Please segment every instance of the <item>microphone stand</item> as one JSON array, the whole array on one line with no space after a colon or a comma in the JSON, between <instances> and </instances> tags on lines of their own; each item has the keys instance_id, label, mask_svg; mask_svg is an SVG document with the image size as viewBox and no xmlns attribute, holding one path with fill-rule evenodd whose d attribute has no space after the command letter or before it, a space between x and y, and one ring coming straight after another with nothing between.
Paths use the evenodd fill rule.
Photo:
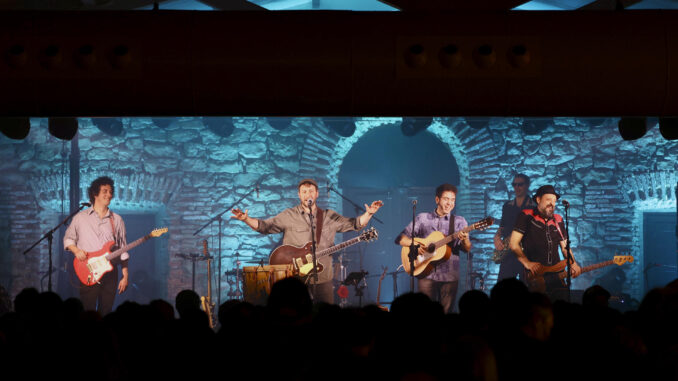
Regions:
<instances>
[{"instance_id":1,"label":"microphone stand","mask_svg":"<svg viewBox=\"0 0 678 381\"><path fill-rule=\"evenodd\" d=\"M366 211L364 207L357 204L348 198L343 195L335 189L331 186L333 185L328 185L328 190L334 191L336 193L342 198L348 202L353 205L356 211ZM371 219L383 224L383 221L379 220L377 217L373 216L372 217Z\"/></svg>"},{"instance_id":2,"label":"microphone stand","mask_svg":"<svg viewBox=\"0 0 678 381\"><path fill-rule=\"evenodd\" d=\"M415 244L414 238L416 213L416 208L417 200L413 200L412 203L413 207L413 211L412 228L410 250L408 255L410 266L410 292L414 292L414 272L415 268L414 263L418 253L419 244Z\"/></svg>"},{"instance_id":3,"label":"microphone stand","mask_svg":"<svg viewBox=\"0 0 678 381\"><path fill-rule=\"evenodd\" d=\"M30 251L41 242L45 239L49 240L48 241L48 291L51 292L52 290L52 279L53 267L52 254L53 234L60 226L65 224L68 221L84 207L88 205L87 203L82 203L77 210L72 213L57 225L49 231L31 246L23 252L23 256Z\"/></svg>"},{"instance_id":4,"label":"microphone stand","mask_svg":"<svg viewBox=\"0 0 678 381\"><path fill-rule=\"evenodd\" d=\"M258 194L259 185L258 181L255 188L243 196L224 210L212 218L205 224L203 226L193 233L194 237L196 235L208 226L214 221L218 221L218 275L219 273L218 280L217 291L218 295L217 298L217 305L220 306L221 304L221 280L222 272L221 268L222 260L222 250L221 246L222 242L222 215L228 211L232 209L237 205L243 200L250 195L256 190Z\"/></svg>"},{"instance_id":5,"label":"microphone stand","mask_svg":"<svg viewBox=\"0 0 678 381\"><path fill-rule=\"evenodd\" d=\"M571 302L571 284L572 264L573 260L571 254L569 232L569 203L565 203L565 225L566 243L565 250L566 252L565 257L567 261L567 282L566 280L567 290L568 302Z\"/></svg>"},{"instance_id":6,"label":"microphone stand","mask_svg":"<svg viewBox=\"0 0 678 381\"><path fill-rule=\"evenodd\" d=\"M312 294L315 300L316 298L316 289L318 281L317 265L316 248L315 230L314 227L312 210L313 200L309 199L308 202L309 211L310 209L309 215L311 234L311 240L312 244L311 249L312 255L313 269L312 271L313 277Z\"/></svg>"}]
</instances>

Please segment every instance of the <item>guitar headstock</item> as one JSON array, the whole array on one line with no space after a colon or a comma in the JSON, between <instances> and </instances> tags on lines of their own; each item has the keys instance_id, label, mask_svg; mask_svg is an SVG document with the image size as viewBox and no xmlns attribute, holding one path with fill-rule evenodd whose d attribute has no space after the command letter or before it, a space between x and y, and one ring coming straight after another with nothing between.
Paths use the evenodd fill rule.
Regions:
<instances>
[{"instance_id":1,"label":"guitar headstock","mask_svg":"<svg viewBox=\"0 0 678 381\"><path fill-rule=\"evenodd\" d=\"M371 228L363 232L358 238L362 241L367 241L374 240L378 239L378 234L377 230L373 227L371 227Z\"/></svg>"},{"instance_id":2,"label":"guitar headstock","mask_svg":"<svg viewBox=\"0 0 678 381\"><path fill-rule=\"evenodd\" d=\"M473 228L480 230L484 230L494 224L494 218L492 217L487 217L473 224Z\"/></svg>"},{"instance_id":3,"label":"guitar headstock","mask_svg":"<svg viewBox=\"0 0 678 381\"><path fill-rule=\"evenodd\" d=\"M202 242L203 248L203 254L207 257L209 256L208 249L208 244L207 240L203 240Z\"/></svg>"},{"instance_id":4,"label":"guitar headstock","mask_svg":"<svg viewBox=\"0 0 678 381\"><path fill-rule=\"evenodd\" d=\"M166 226L165 228L161 228L155 229L150 233L151 236L155 238L159 237L164 234L168 232L168 228Z\"/></svg>"},{"instance_id":5,"label":"guitar headstock","mask_svg":"<svg viewBox=\"0 0 678 381\"><path fill-rule=\"evenodd\" d=\"M617 265L621 265L627 262L631 263L634 261L634 257L630 255L615 255L613 258L613 262Z\"/></svg>"}]
</instances>

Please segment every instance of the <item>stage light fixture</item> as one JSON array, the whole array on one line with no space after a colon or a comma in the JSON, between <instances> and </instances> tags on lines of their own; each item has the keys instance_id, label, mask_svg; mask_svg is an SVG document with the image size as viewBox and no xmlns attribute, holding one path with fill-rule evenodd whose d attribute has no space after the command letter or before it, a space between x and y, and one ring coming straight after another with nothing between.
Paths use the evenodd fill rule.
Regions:
<instances>
[{"instance_id":1,"label":"stage light fixture","mask_svg":"<svg viewBox=\"0 0 678 381\"><path fill-rule=\"evenodd\" d=\"M674 117L659 117L659 126L660 132L663 137L668 140L674 140L678 139L678 118Z\"/></svg>"},{"instance_id":2,"label":"stage light fixture","mask_svg":"<svg viewBox=\"0 0 678 381\"><path fill-rule=\"evenodd\" d=\"M497 60L495 51L492 46L488 44L484 44L475 49L473 53L473 59L477 66L482 69L486 69L494 66Z\"/></svg>"},{"instance_id":3,"label":"stage light fixture","mask_svg":"<svg viewBox=\"0 0 678 381\"><path fill-rule=\"evenodd\" d=\"M78 130L78 122L77 118L69 117L55 117L51 118L48 118L48 129L51 135L59 139L64 140L72 140L76 134Z\"/></svg>"},{"instance_id":4,"label":"stage light fixture","mask_svg":"<svg viewBox=\"0 0 678 381\"><path fill-rule=\"evenodd\" d=\"M408 48L404 55L405 63L411 68L420 68L426 65L428 58L427 53L423 45L419 44L414 44Z\"/></svg>"},{"instance_id":5,"label":"stage light fixture","mask_svg":"<svg viewBox=\"0 0 678 381\"><path fill-rule=\"evenodd\" d=\"M27 137L30 131L30 119L27 117L10 117L6 118L0 118L0 132L10 139L17 140L21 140Z\"/></svg>"},{"instance_id":6,"label":"stage light fixture","mask_svg":"<svg viewBox=\"0 0 678 381\"><path fill-rule=\"evenodd\" d=\"M277 130L283 130L287 128L291 125L291 120L290 118L278 117L267 117L265 118L268 124L273 128Z\"/></svg>"},{"instance_id":7,"label":"stage light fixture","mask_svg":"<svg viewBox=\"0 0 678 381\"><path fill-rule=\"evenodd\" d=\"M355 123L353 118L323 118L324 124L340 136L345 137L349 137L353 135L356 129Z\"/></svg>"},{"instance_id":8,"label":"stage light fixture","mask_svg":"<svg viewBox=\"0 0 678 381\"><path fill-rule=\"evenodd\" d=\"M518 68L522 68L526 66L531 62L531 58L530 53L526 46L522 44L519 44L514 46L509 50L508 55L509 61L513 67Z\"/></svg>"},{"instance_id":9,"label":"stage light fixture","mask_svg":"<svg viewBox=\"0 0 678 381\"><path fill-rule=\"evenodd\" d=\"M619 120L618 125L619 132L621 136L624 140L635 140L639 139L643 137L647 131L647 119L643 117L624 117Z\"/></svg>"},{"instance_id":10,"label":"stage light fixture","mask_svg":"<svg viewBox=\"0 0 678 381\"><path fill-rule=\"evenodd\" d=\"M461 63L462 58L458 46L454 44L448 44L441 49L439 53L439 60L441 65L445 68L450 69L458 67Z\"/></svg>"},{"instance_id":11,"label":"stage light fixture","mask_svg":"<svg viewBox=\"0 0 678 381\"><path fill-rule=\"evenodd\" d=\"M101 131L106 134L110 136L118 136L122 133L123 127L121 118L93 118L92 121L95 126Z\"/></svg>"},{"instance_id":12,"label":"stage light fixture","mask_svg":"<svg viewBox=\"0 0 678 381\"><path fill-rule=\"evenodd\" d=\"M203 124L211 131L217 136L225 138L230 136L233 132L235 128L233 121L231 117L203 117Z\"/></svg>"},{"instance_id":13,"label":"stage light fixture","mask_svg":"<svg viewBox=\"0 0 678 381\"><path fill-rule=\"evenodd\" d=\"M429 117L422 118L414 117L403 117L401 124L401 129L402 133L406 136L413 136L425 130L432 124L433 118Z\"/></svg>"}]
</instances>

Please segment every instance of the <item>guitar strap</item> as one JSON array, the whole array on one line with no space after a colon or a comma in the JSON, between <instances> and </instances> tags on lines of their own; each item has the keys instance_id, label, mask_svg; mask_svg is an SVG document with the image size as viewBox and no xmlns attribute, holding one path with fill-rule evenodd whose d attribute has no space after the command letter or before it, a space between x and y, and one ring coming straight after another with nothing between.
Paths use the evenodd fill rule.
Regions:
<instances>
[{"instance_id":1,"label":"guitar strap","mask_svg":"<svg viewBox=\"0 0 678 381\"><path fill-rule=\"evenodd\" d=\"M455 222L454 224L455 219L455 215L451 213L450 212L449 222L449 226L448 235L451 235L455 233ZM452 241L448 243L448 245L451 249L452 247L452 242L454 241ZM454 253L454 251L452 252L454 255L458 255L458 253Z\"/></svg>"},{"instance_id":2,"label":"guitar strap","mask_svg":"<svg viewBox=\"0 0 678 381\"><path fill-rule=\"evenodd\" d=\"M113 239L116 244L117 244L117 240L116 238L114 220L114 216L113 212L109 210L109 218L112 229Z\"/></svg>"},{"instance_id":3,"label":"guitar strap","mask_svg":"<svg viewBox=\"0 0 678 381\"><path fill-rule=\"evenodd\" d=\"M323 223L324 212L322 208L317 208L316 223L316 244L318 245L320 241L322 231Z\"/></svg>"}]
</instances>

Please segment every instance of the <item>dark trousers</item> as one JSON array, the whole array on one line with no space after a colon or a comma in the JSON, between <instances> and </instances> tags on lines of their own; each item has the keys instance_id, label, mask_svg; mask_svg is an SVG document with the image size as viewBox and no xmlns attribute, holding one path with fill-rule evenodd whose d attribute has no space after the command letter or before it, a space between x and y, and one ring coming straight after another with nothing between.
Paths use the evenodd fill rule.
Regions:
<instances>
[{"instance_id":1,"label":"dark trousers","mask_svg":"<svg viewBox=\"0 0 678 381\"><path fill-rule=\"evenodd\" d=\"M434 281L430 279L422 278L424 279L418 279L418 291L428 296L431 300L439 302L443 307L444 313L450 313L454 307L458 286L458 281L448 282L444 282Z\"/></svg>"},{"instance_id":2,"label":"dark trousers","mask_svg":"<svg viewBox=\"0 0 678 381\"><path fill-rule=\"evenodd\" d=\"M103 316L104 316L112 311L114 301L117 289L118 281L118 271L116 266L114 269L102 277L99 283L90 286L80 285L80 298L86 311L97 311Z\"/></svg>"},{"instance_id":3,"label":"dark trousers","mask_svg":"<svg viewBox=\"0 0 678 381\"><path fill-rule=\"evenodd\" d=\"M515 254L509 253L503 259L500 265L497 281L509 278L517 278L519 275L522 279L525 269L524 266L519 262Z\"/></svg>"}]
</instances>

